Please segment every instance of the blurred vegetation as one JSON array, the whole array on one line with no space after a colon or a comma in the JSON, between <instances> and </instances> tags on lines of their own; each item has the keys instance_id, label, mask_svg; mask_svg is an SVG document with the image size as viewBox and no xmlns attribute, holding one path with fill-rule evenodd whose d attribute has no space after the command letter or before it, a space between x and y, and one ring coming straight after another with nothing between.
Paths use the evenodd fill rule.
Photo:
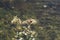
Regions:
<instances>
[{"instance_id":1,"label":"blurred vegetation","mask_svg":"<svg viewBox=\"0 0 60 40\"><path fill-rule=\"evenodd\" d=\"M0 7L0 40L12 40L12 39L16 34L16 30L14 30L15 27L16 26L11 24L11 20L14 18L12 17L16 15L23 20L30 18L35 18L39 20L38 24L34 25L31 26L33 26L32 30L34 27L34 30L38 33L38 37L37 35L36 40L60 40L60 15L55 15L54 13L52 14L48 12L47 13L45 12L40 15L37 13L33 12L31 8L32 8L32 6L29 2L29 4L26 4L28 5L24 7L24 4L22 8L22 5L21 8L18 9L16 6L13 10L11 7L13 6L9 7L5 7L7 6ZM17 2L19 2L17 0L13 0ZM5 0L2 1L4 5L4 3L3 1ZM1 0L0 1L1 3ZM8 0L6 0L6 1L7 1ZM9 1L10 3L10 0ZM22 1L19 1L20 2ZM21 4L22 4L23 3L21 3ZM6 5L6 4L5 3L5 5ZM2 6L2 5L1 4L1 6ZM44 10L45 10L45 9L44 8Z\"/></svg>"}]
</instances>

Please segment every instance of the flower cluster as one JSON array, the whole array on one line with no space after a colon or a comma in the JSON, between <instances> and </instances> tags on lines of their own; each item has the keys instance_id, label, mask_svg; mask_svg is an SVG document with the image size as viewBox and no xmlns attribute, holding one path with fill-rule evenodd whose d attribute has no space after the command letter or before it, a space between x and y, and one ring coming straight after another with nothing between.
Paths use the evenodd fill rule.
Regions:
<instances>
[{"instance_id":1,"label":"flower cluster","mask_svg":"<svg viewBox=\"0 0 60 40\"><path fill-rule=\"evenodd\" d=\"M28 28L27 27L24 27L22 26L24 28L23 31L20 31L19 33L17 29L17 35L15 36L17 38L19 34L21 40L23 40L21 39L22 36L24 37L23 35L27 36L27 37L32 37L33 39L32 40L34 40L34 37L36 37L37 32L36 31L33 31L31 30L30 26L32 23L33 25L37 23L37 20L36 19L32 19L32 18L28 19L24 21L21 21L21 19L16 16L14 16L13 20L11 21L12 24L19 24L19 26L17 25L16 29L18 27L19 29L21 29L20 25L24 25L24 24L27 24L28 25ZM20 27L20 28L19 27ZM30 28L30 29L29 28Z\"/></svg>"}]
</instances>

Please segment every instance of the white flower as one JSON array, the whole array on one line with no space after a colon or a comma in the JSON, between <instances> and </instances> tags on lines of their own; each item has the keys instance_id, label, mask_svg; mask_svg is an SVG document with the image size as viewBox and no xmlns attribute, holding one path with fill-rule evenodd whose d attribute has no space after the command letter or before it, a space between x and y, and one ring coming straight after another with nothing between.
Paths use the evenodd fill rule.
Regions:
<instances>
[{"instance_id":1,"label":"white flower","mask_svg":"<svg viewBox=\"0 0 60 40\"><path fill-rule=\"evenodd\" d=\"M23 32L19 32L19 35L23 34L21 33Z\"/></svg>"},{"instance_id":2,"label":"white flower","mask_svg":"<svg viewBox=\"0 0 60 40\"><path fill-rule=\"evenodd\" d=\"M26 31L21 32L24 34L25 32Z\"/></svg>"},{"instance_id":3,"label":"white flower","mask_svg":"<svg viewBox=\"0 0 60 40\"><path fill-rule=\"evenodd\" d=\"M12 6L13 9L16 7Z\"/></svg>"},{"instance_id":4,"label":"white flower","mask_svg":"<svg viewBox=\"0 0 60 40\"><path fill-rule=\"evenodd\" d=\"M27 33L24 34L27 35Z\"/></svg>"},{"instance_id":5,"label":"white flower","mask_svg":"<svg viewBox=\"0 0 60 40\"><path fill-rule=\"evenodd\" d=\"M48 5L43 5L44 8L48 7L46 6Z\"/></svg>"},{"instance_id":6,"label":"white flower","mask_svg":"<svg viewBox=\"0 0 60 40\"><path fill-rule=\"evenodd\" d=\"M31 33L31 37L35 37L36 33L35 31L30 31Z\"/></svg>"},{"instance_id":7,"label":"white flower","mask_svg":"<svg viewBox=\"0 0 60 40\"><path fill-rule=\"evenodd\" d=\"M36 24L37 22L37 20L35 19L29 18L31 19L28 19L22 22L22 24Z\"/></svg>"},{"instance_id":8,"label":"white flower","mask_svg":"<svg viewBox=\"0 0 60 40\"><path fill-rule=\"evenodd\" d=\"M19 40L23 40L22 36Z\"/></svg>"},{"instance_id":9,"label":"white flower","mask_svg":"<svg viewBox=\"0 0 60 40\"><path fill-rule=\"evenodd\" d=\"M24 35L28 35L27 34L24 30L23 33Z\"/></svg>"},{"instance_id":10,"label":"white flower","mask_svg":"<svg viewBox=\"0 0 60 40\"><path fill-rule=\"evenodd\" d=\"M31 39L34 40L35 40L35 38Z\"/></svg>"},{"instance_id":11,"label":"white flower","mask_svg":"<svg viewBox=\"0 0 60 40\"><path fill-rule=\"evenodd\" d=\"M15 38L12 38L12 40L15 40Z\"/></svg>"},{"instance_id":12,"label":"white flower","mask_svg":"<svg viewBox=\"0 0 60 40\"><path fill-rule=\"evenodd\" d=\"M16 38L19 36L15 35L15 39Z\"/></svg>"},{"instance_id":13,"label":"white flower","mask_svg":"<svg viewBox=\"0 0 60 40\"><path fill-rule=\"evenodd\" d=\"M31 24L36 24L37 22L37 20L35 19L31 19L33 18L27 20L27 22Z\"/></svg>"},{"instance_id":14,"label":"white flower","mask_svg":"<svg viewBox=\"0 0 60 40\"><path fill-rule=\"evenodd\" d=\"M31 31L32 35L36 34L36 32L35 31Z\"/></svg>"},{"instance_id":15,"label":"white flower","mask_svg":"<svg viewBox=\"0 0 60 40\"><path fill-rule=\"evenodd\" d=\"M33 37L33 35L30 36Z\"/></svg>"},{"instance_id":16,"label":"white flower","mask_svg":"<svg viewBox=\"0 0 60 40\"><path fill-rule=\"evenodd\" d=\"M27 20L26 20L21 23L23 24L28 24Z\"/></svg>"},{"instance_id":17,"label":"white flower","mask_svg":"<svg viewBox=\"0 0 60 40\"><path fill-rule=\"evenodd\" d=\"M22 20L21 22L21 18L20 20L17 16L14 16L13 20L11 21L12 25L13 23L17 23L21 24Z\"/></svg>"}]
</instances>

